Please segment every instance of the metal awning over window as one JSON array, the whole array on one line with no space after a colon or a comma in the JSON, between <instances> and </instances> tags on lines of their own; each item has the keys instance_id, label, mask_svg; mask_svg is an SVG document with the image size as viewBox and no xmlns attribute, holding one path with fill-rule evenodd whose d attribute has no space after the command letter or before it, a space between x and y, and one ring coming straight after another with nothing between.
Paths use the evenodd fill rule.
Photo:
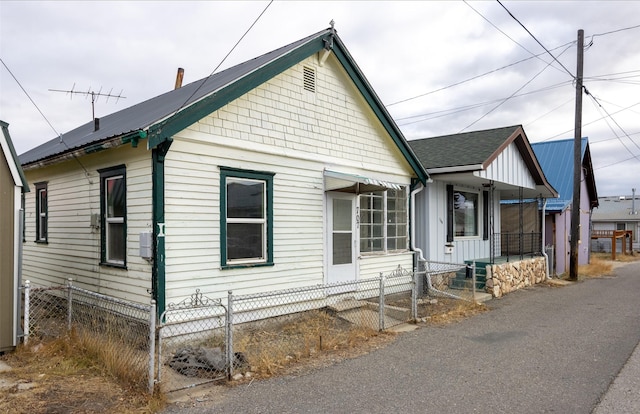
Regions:
<instances>
[{"instance_id":1,"label":"metal awning over window","mask_svg":"<svg viewBox=\"0 0 640 414\"><path fill-rule=\"evenodd\" d=\"M375 179L359 175L328 170L324 170L324 187L325 191L333 191L353 193L357 194L362 193L376 191L383 191L389 189L399 190L403 188L401 185L385 181Z\"/></svg>"}]
</instances>

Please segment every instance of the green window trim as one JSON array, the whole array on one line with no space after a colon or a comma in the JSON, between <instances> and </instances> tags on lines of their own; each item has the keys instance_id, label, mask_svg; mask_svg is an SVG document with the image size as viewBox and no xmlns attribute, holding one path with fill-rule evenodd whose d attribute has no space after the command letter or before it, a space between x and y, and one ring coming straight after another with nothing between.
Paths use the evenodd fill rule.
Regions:
<instances>
[{"instance_id":1,"label":"green window trim","mask_svg":"<svg viewBox=\"0 0 640 414\"><path fill-rule=\"evenodd\" d=\"M121 268L126 268L127 262L127 221L126 168L123 164L105 169L98 170L100 177L100 209L101 223L100 227L101 233L101 254L100 265ZM112 202L114 205L107 205ZM107 197L111 194L112 198Z\"/></svg>"},{"instance_id":2,"label":"green window trim","mask_svg":"<svg viewBox=\"0 0 640 414\"><path fill-rule=\"evenodd\" d=\"M36 235L35 242L44 244L48 243L48 190L47 182L35 183L36 192L35 190L35 197Z\"/></svg>"},{"instance_id":3,"label":"green window trim","mask_svg":"<svg viewBox=\"0 0 640 414\"><path fill-rule=\"evenodd\" d=\"M221 269L254 267L261 266L273 266L273 181L274 173L258 171L237 169L226 167L220 167L220 245ZM261 184L264 191L262 197L261 214L255 217L255 209L245 215L234 217L228 217L228 204L229 198L227 185L235 182L239 184L244 183L255 187L255 184ZM262 235L261 244L262 253L260 257L230 258L229 249L229 225L243 225L253 227L260 226ZM235 211L241 211L237 207Z\"/></svg>"}]
</instances>

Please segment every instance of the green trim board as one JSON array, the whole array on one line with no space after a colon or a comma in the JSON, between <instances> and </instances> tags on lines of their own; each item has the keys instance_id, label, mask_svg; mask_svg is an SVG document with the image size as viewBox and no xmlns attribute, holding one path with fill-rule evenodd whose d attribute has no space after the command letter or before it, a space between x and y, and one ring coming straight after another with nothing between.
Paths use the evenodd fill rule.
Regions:
<instances>
[{"instance_id":1,"label":"green trim board","mask_svg":"<svg viewBox=\"0 0 640 414\"><path fill-rule=\"evenodd\" d=\"M127 189L126 165L120 165L98 170L100 177L100 198L101 232L100 236L101 242L101 254L100 265L121 268L126 268L127 264L127 248L126 244L127 238L127 199L126 195ZM109 261L107 249L107 200L105 196L106 188L105 181L116 176L121 176L124 184L122 188L124 192L123 196L123 216L122 237L124 241L124 250L122 263L115 261Z\"/></svg>"},{"instance_id":2,"label":"green trim board","mask_svg":"<svg viewBox=\"0 0 640 414\"><path fill-rule=\"evenodd\" d=\"M169 139L152 150L152 213L153 239L154 247L153 251L152 278L152 297L156 301L157 309L157 315L162 315L166 307L166 268L165 245L165 157L173 141Z\"/></svg>"},{"instance_id":3,"label":"green trim board","mask_svg":"<svg viewBox=\"0 0 640 414\"><path fill-rule=\"evenodd\" d=\"M220 167L220 247L221 269L254 267L259 266L270 266L274 264L273 247L273 182L275 173L240 169L225 167ZM227 178L240 178L261 181L265 183L266 194L265 198L266 206L266 254L265 261L259 261L243 263L229 263L228 257L227 232Z\"/></svg>"}]
</instances>

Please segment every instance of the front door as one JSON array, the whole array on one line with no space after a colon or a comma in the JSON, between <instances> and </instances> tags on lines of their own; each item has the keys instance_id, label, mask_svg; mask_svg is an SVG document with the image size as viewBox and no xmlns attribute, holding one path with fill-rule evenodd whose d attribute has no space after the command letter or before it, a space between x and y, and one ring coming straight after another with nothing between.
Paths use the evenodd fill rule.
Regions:
<instances>
[{"instance_id":1,"label":"front door","mask_svg":"<svg viewBox=\"0 0 640 414\"><path fill-rule=\"evenodd\" d=\"M355 195L347 193L327 193L327 213L328 269L327 283L334 283L352 281L356 279L356 254L357 248L355 210Z\"/></svg>"}]
</instances>

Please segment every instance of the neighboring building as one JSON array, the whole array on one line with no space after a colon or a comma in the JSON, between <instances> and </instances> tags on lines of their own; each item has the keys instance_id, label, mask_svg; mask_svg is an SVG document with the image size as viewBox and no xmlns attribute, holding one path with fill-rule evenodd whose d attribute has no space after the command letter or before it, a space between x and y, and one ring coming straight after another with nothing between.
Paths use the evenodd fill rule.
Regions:
<instances>
[{"instance_id":1,"label":"neighboring building","mask_svg":"<svg viewBox=\"0 0 640 414\"><path fill-rule=\"evenodd\" d=\"M0 352L11 350L16 346L19 333L19 306L20 300L19 289L21 282L22 212L22 196L24 192L28 192L29 188L13 146L6 122L0 121L0 263Z\"/></svg>"},{"instance_id":2,"label":"neighboring building","mask_svg":"<svg viewBox=\"0 0 640 414\"><path fill-rule=\"evenodd\" d=\"M503 254L504 235L501 235L501 200L519 200L556 197L557 193L547 180L535 157L522 126L517 125L506 127L409 141L411 146L433 180L424 190L416 195L416 244L423 252L425 259L432 261L462 263L466 261L479 260L490 263ZM542 251L541 243L537 243L536 252Z\"/></svg>"},{"instance_id":3,"label":"neighboring building","mask_svg":"<svg viewBox=\"0 0 640 414\"><path fill-rule=\"evenodd\" d=\"M592 226L594 231L609 230L626 230L632 232L632 246L634 251L640 250L640 245L638 235L640 231L640 214L637 213L640 209L640 197L636 196L635 193L630 196L598 197L599 204L597 208L593 210L592 217ZM592 251L599 252L611 252L611 239L601 238L591 240ZM622 247L620 239L617 243L617 251L621 251Z\"/></svg>"},{"instance_id":4,"label":"neighboring building","mask_svg":"<svg viewBox=\"0 0 640 414\"><path fill-rule=\"evenodd\" d=\"M157 299L160 313L168 304L186 298L197 290L209 297L225 297L230 290L239 295L378 276L400 266L411 270L414 253L410 250L409 193L419 183L426 183L428 176L401 133L332 27L246 62L82 126L23 154L20 158L30 184L36 189L26 201L25 276L39 284L60 284L73 277L74 284L101 293L143 303Z\"/></svg>"},{"instance_id":5,"label":"neighboring building","mask_svg":"<svg viewBox=\"0 0 640 414\"><path fill-rule=\"evenodd\" d=\"M545 174L553 186L558 190L559 198L554 200L548 200L546 207L545 228L545 244L554 246L554 262L550 267L552 274L561 274L569 271L570 240L571 230L571 215L573 200L573 157L574 139L563 140L535 143L531 145ZM578 252L578 265L588 264L590 252L590 221L592 209L598 206L598 200L590 150L587 138L582 138L581 143L582 154L580 206L580 236Z\"/></svg>"}]
</instances>

